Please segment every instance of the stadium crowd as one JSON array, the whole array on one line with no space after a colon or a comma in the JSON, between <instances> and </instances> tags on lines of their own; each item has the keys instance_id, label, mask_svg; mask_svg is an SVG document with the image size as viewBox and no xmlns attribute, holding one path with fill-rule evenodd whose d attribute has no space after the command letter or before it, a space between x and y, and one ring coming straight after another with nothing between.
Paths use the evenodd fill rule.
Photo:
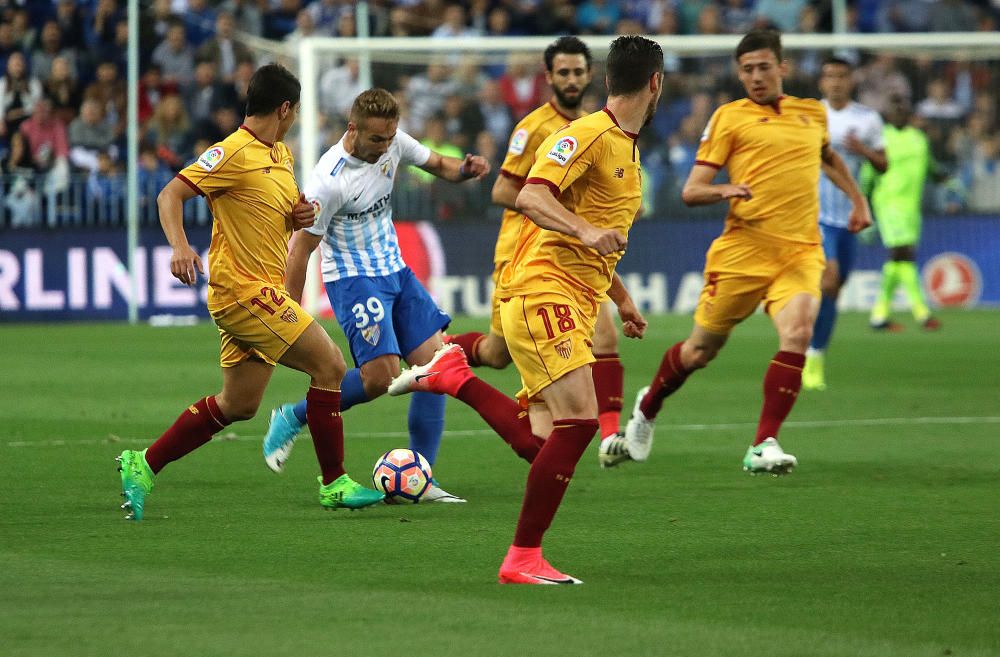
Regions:
<instances>
[{"instance_id":1,"label":"stadium crowd","mask_svg":"<svg viewBox=\"0 0 1000 657\"><path fill-rule=\"evenodd\" d=\"M120 223L123 217L126 90L127 21L124 0L0 0L0 103L1 227ZM140 185L144 221L155 223L155 193L188 161L239 126L248 81L257 65L274 57L252 49L243 34L285 43L309 35L356 36L355 2L334 0L155 0L140 3ZM456 4L442 0L370 0L369 7L371 35L431 37L641 33L656 34L736 34L756 25L803 33L830 31L830 2L802 0L480 0ZM1000 122L997 107L1000 61L948 61L855 52L837 52L856 64L857 100L882 110L892 95L909 98L918 124L929 134L936 159L955 175L949 184L930 188L927 209L936 212L1000 212ZM513 123L542 102L546 87L540 55L517 53L501 58L432 58L421 64L380 63L373 68L374 83L395 93L404 107L402 128L443 154L481 153L499 167ZM643 163L651 183L644 211L665 218L684 212L678 191L693 163L699 137L714 106L741 95L727 55L668 59L666 89L651 130L643 131ZM1000 9L986 0L858 0L849 3L848 28L854 32L996 31ZM442 220L499 215L489 204L489 180L456 191L411 173L398 190L411 218ZM325 69L317 82L324 124L323 147L336 141L343 131L351 101L361 91L358 61L347 59ZM819 65L828 52L795 52L787 89L791 94L815 96ZM603 85L597 82L585 101L590 110L601 107Z\"/></svg>"}]
</instances>

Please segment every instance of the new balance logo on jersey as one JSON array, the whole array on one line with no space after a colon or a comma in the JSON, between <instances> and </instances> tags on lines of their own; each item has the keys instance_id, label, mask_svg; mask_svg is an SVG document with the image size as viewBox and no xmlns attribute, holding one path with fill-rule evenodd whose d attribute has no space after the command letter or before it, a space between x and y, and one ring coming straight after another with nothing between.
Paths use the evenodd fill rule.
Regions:
<instances>
[{"instance_id":1,"label":"new balance logo on jersey","mask_svg":"<svg viewBox=\"0 0 1000 657\"><path fill-rule=\"evenodd\" d=\"M614 177L619 178L621 178L620 179L624 177L624 168L619 167L614 170Z\"/></svg>"}]
</instances>

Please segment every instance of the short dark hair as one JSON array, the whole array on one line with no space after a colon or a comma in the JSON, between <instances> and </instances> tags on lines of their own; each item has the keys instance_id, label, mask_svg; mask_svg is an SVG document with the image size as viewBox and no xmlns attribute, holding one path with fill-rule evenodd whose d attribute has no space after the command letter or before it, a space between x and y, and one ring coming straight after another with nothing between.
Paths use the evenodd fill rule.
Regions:
<instances>
[{"instance_id":1,"label":"short dark hair","mask_svg":"<svg viewBox=\"0 0 1000 657\"><path fill-rule=\"evenodd\" d=\"M606 62L606 70L608 82L608 94L612 96L632 94L642 89L654 73L663 73L663 51L659 44L647 38L637 35L625 35L617 38L612 42Z\"/></svg>"},{"instance_id":2,"label":"short dark hair","mask_svg":"<svg viewBox=\"0 0 1000 657\"><path fill-rule=\"evenodd\" d=\"M825 58L821 65L820 70L824 67L828 65L842 66L847 68L849 70L853 70L853 65L847 60L843 58L834 56Z\"/></svg>"},{"instance_id":3,"label":"short dark hair","mask_svg":"<svg viewBox=\"0 0 1000 657\"><path fill-rule=\"evenodd\" d=\"M780 63L783 59L781 36L778 31L771 29L759 29L750 31L742 38L737 47L734 54L734 58L737 62L743 54L769 48L774 54Z\"/></svg>"},{"instance_id":4,"label":"short dark hair","mask_svg":"<svg viewBox=\"0 0 1000 657\"><path fill-rule=\"evenodd\" d=\"M253 74L249 83L247 93L246 116L260 116L269 114L278 108L286 101L290 102L293 106L299 102L301 89L300 81L285 67L275 62L261 67Z\"/></svg>"},{"instance_id":5,"label":"short dark hair","mask_svg":"<svg viewBox=\"0 0 1000 657\"><path fill-rule=\"evenodd\" d=\"M552 72L554 58L557 54L582 55L585 57L587 68L590 69L592 62L592 55L589 49L584 42L577 37L573 36L562 36L548 46L544 52L544 59L546 70Z\"/></svg>"}]
</instances>

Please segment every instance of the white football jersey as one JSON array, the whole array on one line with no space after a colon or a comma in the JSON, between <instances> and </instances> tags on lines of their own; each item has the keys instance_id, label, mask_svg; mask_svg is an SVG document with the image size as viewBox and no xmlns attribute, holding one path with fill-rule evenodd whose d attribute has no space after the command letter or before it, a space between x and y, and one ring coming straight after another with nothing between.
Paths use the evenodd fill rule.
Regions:
<instances>
[{"instance_id":1,"label":"white football jersey","mask_svg":"<svg viewBox=\"0 0 1000 657\"><path fill-rule=\"evenodd\" d=\"M323 237L321 244L323 282L330 282L353 276L386 276L406 267L402 258L396 232L392 222L391 196L395 177L400 166L426 164L432 151L404 132L398 130L387 152L375 164L365 162L348 154L343 147L343 139L325 153L308 175L303 191L306 199L316 207L317 217L313 226L304 230Z\"/></svg>"},{"instance_id":2,"label":"white football jersey","mask_svg":"<svg viewBox=\"0 0 1000 657\"><path fill-rule=\"evenodd\" d=\"M853 177L857 180L862 164L866 161L864 157L847 152L844 145L847 136L852 133L868 147L877 150L884 149L883 130L883 121L878 112L867 106L851 101L842 110L834 110L824 98L823 103L827 111L829 132L832 146L844 160ZM819 220L821 224L846 229L852 204L846 195L824 175L820 177L820 211Z\"/></svg>"}]
</instances>

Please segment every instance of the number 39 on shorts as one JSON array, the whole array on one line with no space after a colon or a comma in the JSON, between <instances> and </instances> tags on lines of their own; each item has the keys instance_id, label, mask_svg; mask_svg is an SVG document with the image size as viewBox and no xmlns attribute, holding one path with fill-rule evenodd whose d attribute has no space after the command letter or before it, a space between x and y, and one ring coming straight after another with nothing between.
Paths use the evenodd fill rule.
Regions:
<instances>
[{"instance_id":1,"label":"number 39 on shorts","mask_svg":"<svg viewBox=\"0 0 1000 657\"><path fill-rule=\"evenodd\" d=\"M355 327L359 329L365 328L371 323L378 323L385 317L385 311L382 303L377 297L371 296L363 303L359 302L354 305L351 310L355 318Z\"/></svg>"}]
</instances>

